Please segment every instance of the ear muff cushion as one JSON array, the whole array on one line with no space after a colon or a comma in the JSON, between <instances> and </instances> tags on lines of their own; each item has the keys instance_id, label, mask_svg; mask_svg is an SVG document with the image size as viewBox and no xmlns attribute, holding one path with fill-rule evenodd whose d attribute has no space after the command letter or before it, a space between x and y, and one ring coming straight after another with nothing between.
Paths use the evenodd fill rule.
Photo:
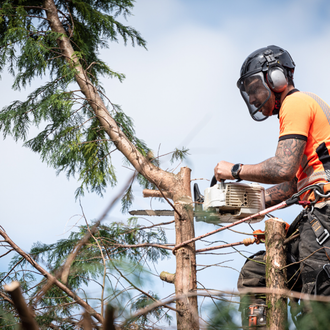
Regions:
<instances>
[{"instance_id":1,"label":"ear muff cushion","mask_svg":"<svg viewBox=\"0 0 330 330\"><path fill-rule=\"evenodd\" d=\"M268 71L266 76L269 86L272 90L274 92L280 92L284 91L288 84L284 70L281 67L277 66L272 66L274 67L270 67Z\"/></svg>"}]
</instances>

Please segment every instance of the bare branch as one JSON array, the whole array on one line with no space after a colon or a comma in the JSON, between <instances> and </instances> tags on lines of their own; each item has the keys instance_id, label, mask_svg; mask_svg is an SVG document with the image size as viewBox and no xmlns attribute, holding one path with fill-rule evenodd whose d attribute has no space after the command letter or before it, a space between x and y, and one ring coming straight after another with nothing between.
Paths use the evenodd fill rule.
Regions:
<instances>
[{"instance_id":1,"label":"bare branch","mask_svg":"<svg viewBox=\"0 0 330 330\"><path fill-rule=\"evenodd\" d=\"M152 296L146 292L134 285L128 278L124 276L118 268L111 262L113 266L120 275L135 289L137 290L152 300L156 302L158 301ZM180 314L182 312L170 306L164 305L165 307L170 309Z\"/></svg>"},{"instance_id":2,"label":"bare branch","mask_svg":"<svg viewBox=\"0 0 330 330\"><path fill-rule=\"evenodd\" d=\"M92 235L97 231L100 224L102 220L106 217L108 213L123 194L127 188L131 183L133 178L135 177L135 172L134 175L130 177L126 184L124 186L118 194L111 202L104 212L100 218L93 226L85 235L76 246L68 257L62 268L61 277L62 282L66 284L70 269L70 268L75 258L83 246L87 243L91 236Z\"/></svg>"},{"instance_id":3,"label":"bare branch","mask_svg":"<svg viewBox=\"0 0 330 330\"><path fill-rule=\"evenodd\" d=\"M104 313L104 292L105 288L106 270L106 260L105 260L103 252L98 240L92 233L88 224L88 222L85 216L82 206L81 207L86 224L91 236L95 241L98 247L102 258L104 270L103 277L103 284L101 285L102 289L101 296L101 314L103 317Z\"/></svg>"},{"instance_id":4,"label":"bare branch","mask_svg":"<svg viewBox=\"0 0 330 330\"><path fill-rule=\"evenodd\" d=\"M255 243L260 244L258 243L256 238L250 239L252 238L247 238L242 241L238 242L225 244L217 246L210 247L196 250L196 253L200 253L202 252L214 250L219 249L236 246L245 244L244 245L246 246Z\"/></svg>"},{"instance_id":5,"label":"bare branch","mask_svg":"<svg viewBox=\"0 0 330 330\"><path fill-rule=\"evenodd\" d=\"M165 193L169 193L167 192L163 192L159 186L154 182L154 183L158 189L163 198L164 198L173 209L177 214L179 217L180 219L181 217L181 215L175 207L169 200L165 195Z\"/></svg>"},{"instance_id":6,"label":"bare branch","mask_svg":"<svg viewBox=\"0 0 330 330\"><path fill-rule=\"evenodd\" d=\"M110 139L99 139L95 140L87 141L79 143L79 145L91 143L96 142L111 141Z\"/></svg>"},{"instance_id":7,"label":"bare branch","mask_svg":"<svg viewBox=\"0 0 330 330\"><path fill-rule=\"evenodd\" d=\"M143 197L147 198L150 197L161 198L165 196L168 198L173 198L173 195L169 192L161 192L156 190L148 189L144 189L143 192Z\"/></svg>"},{"instance_id":8,"label":"bare branch","mask_svg":"<svg viewBox=\"0 0 330 330\"><path fill-rule=\"evenodd\" d=\"M11 249L2 255L0 257L1 258L5 256L11 252L15 250Z\"/></svg>"},{"instance_id":9,"label":"bare branch","mask_svg":"<svg viewBox=\"0 0 330 330\"><path fill-rule=\"evenodd\" d=\"M68 6L67 4L67 9L69 13L71 20L72 27L73 28L69 27L69 33L70 31L69 39L70 37L70 40L73 35L74 29L75 27L73 18Z\"/></svg>"},{"instance_id":10,"label":"bare branch","mask_svg":"<svg viewBox=\"0 0 330 330\"><path fill-rule=\"evenodd\" d=\"M2 283L9 275L15 268L17 266L24 260L23 258L17 262L10 270L5 277L1 279L0 283Z\"/></svg>"},{"instance_id":11,"label":"bare branch","mask_svg":"<svg viewBox=\"0 0 330 330\"><path fill-rule=\"evenodd\" d=\"M149 247L156 247L169 250L173 250L174 249L165 245L150 243L142 243L140 244L127 245L123 244L112 244L113 246L121 248L132 248Z\"/></svg>"},{"instance_id":12,"label":"bare branch","mask_svg":"<svg viewBox=\"0 0 330 330\"><path fill-rule=\"evenodd\" d=\"M46 8L39 6L24 6L24 9L38 9L43 10Z\"/></svg>"},{"instance_id":13,"label":"bare branch","mask_svg":"<svg viewBox=\"0 0 330 330\"><path fill-rule=\"evenodd\" d=\"M8 302L14 306L15 306L14 302L2 292L0 290L0 295L4 300Z\"/></svg>"},{"instance_id":14,"label":"bare branch","mask_svg":"<svg viewBox=\"0 0 330 330\"><path fill-rule=\"evenodd\" d=\"M138 227L137 230L142 230L149 229L154 227L166 225L171 224L175 222L175 220L171 220L173 221L164 222L156 224L150 225L152 226ZM126 232L127 233L129 233L137 229L135 229L135 228L131 230ZM172 244L166 244L169 245L174 245ZM144 217L143 219L145 219Z\"/></svg>"},{"instance_id":15,"label":"bare branch","mask_svg":"<svg viewBox=\"0 0 330 330\"><path fill-rule=\"evenodd\" d=\"M14 250L18 253L26 260L43 275L47 277L49 281L53 282L57 286L72 298L76 300L78 304L84 308L100 322L103 323L103 317L98 313L88 304L82 299L78 296L65 285L59 281L51 274L41 267L30 255L26 253L11 240L1 226L0 235L5 239L7 243L11 245Z\"/></svg>"}]
</instances>

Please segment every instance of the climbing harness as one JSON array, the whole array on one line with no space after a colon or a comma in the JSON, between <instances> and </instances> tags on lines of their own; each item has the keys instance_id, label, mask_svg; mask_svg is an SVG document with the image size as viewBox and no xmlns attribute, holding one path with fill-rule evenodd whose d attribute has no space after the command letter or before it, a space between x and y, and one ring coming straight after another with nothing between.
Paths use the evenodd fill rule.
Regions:
<instances>
[{"instance_id":1,"label":"climbing harness","mask_svg":"<svg viewBox=\"0 0 330 330\"><path fill-rule=\"evenodd\" d=\"M304 188L300 191L292 196L293 199L298 197L309 190L311 191L308 197L310 204L304 215L304 217L307 217L309 223L315 235L317 243L321 245L328 239L330 235L328 231L317 218L314 213L314 208L316 203L325 201L330 198L330 183L321 183L317 184L311 185Z\"/></svg>"}]
</instances>

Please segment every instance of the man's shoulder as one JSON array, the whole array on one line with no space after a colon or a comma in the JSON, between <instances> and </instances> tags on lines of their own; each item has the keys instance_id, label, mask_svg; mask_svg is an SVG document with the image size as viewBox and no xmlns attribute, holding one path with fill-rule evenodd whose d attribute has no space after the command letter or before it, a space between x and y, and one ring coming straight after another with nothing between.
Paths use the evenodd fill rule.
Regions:
<instances>
[{"instance_id":1,"label":"man's shoulder","mask_svg":"<svg viewBox=\"0 0 330 330\"><path fill-rule=\"evenodd\" d=\"M314 99L313 98L312 96L318 97L314 94L309 92L302 91L298 91L288 96L284 99L283 104L286 103L298 102L301 101L305 102L309 102Z\"/></svg>"},{"instance_id":2,"label":"man's shoulder","mask_svg":"<svg viewBox=\"0 0 330 330\"><path fill-rule=\"evenodd\" d=\"M285 113L289 111L290 113L298 111L301 114L304 108L307 111L312 108L312 107L315 102L315 101L311 95L313 94L311 93L298 91L286 97L283 102L281 107L280 116L285 114Z\"/></svg>"},{"instance_id":3,"label":"man's shoulder","mask_svg":"<svg viewBox=\"0 0 330 330\"><path fill-rule=\"evenodd\" d=\"M309 127L315 112L315 101L308 95L303 92L296 92L286 97L282 104L279 115L280 131L280 139L284 136L303 136L308 137Z\"/></svg>"},{"instance_id":4,"label":"man's shoulder","mask_svg":"<svg viewBox=\"0 0 330 330\"><path fill-rule=\"evenodd\" d=\"M319 110L330 111L330 108L328 104L316 94L309 92L301 91L303 92L298 92L294 93L285 98L282 104L281 110L283 110L282 113L284 113L287 111L294 111L295 108L301 115L304 111L311 111L316 112Z\"/></svg>"},{"instance_id":5,"label":"man's shoulder","mask_svg":"<svg viewBox=\"0 0 330 330\"><path fill-rule=\"evenodd\" d=\"M283 102L283 105L287 103L288 104L293 104L299 102L305 103L307 105L311 105L315 103L326 102L317 95L311 92L302 91L298 91L286 97Z\"/></svg>"}]
</instances>

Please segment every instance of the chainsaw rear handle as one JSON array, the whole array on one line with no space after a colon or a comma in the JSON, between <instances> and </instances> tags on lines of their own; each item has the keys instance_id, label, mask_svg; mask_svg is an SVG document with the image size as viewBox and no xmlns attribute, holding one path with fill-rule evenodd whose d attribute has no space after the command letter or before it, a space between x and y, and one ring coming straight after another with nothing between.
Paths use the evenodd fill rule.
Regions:
<instances>
[{"instance_id":1,"label":"chainsaw rear handle","mask_svg":"<svg viewBox=\"0 0 330 330\"><path fill-rule=\"evenodd\" d=\"M216 183L217 185L217 181L215 177L215 176L213 176L211 182L210 187L213 187ZM225 179L221 179L220 182L220 186L223 190L224 189L224 185Z\"/></svg>"},{"instance_id":2,"label":"chainsaw rear handle","mask_svg":"<svg viewBox=\"0 0 330 330\"><path fill-rule=\"evenodd\" d=\"M213 176L210 184L210 187L213 187L216 183L217 185L217 181L215 177L215 176ZM223 182L225 181L223 180L222 180Z\"/></svg>"},{"instance_id":3,"label":"chainsaw rear handle","mask_svg":"<svg viewBox=\"0 0 330 330\"><path fill-rule=\"evenodd\" d=\"M218 181L217 180L215 177L216 176L213 176L211 182L210 187L212 187L216 184L217 184ZM222 188L225 181L225 179L222 179L221 178L220 183L222 186ZM238 180L235 181L238 182L242 181L242 179L238 179Z\"/></svg>"}]
</instances>

